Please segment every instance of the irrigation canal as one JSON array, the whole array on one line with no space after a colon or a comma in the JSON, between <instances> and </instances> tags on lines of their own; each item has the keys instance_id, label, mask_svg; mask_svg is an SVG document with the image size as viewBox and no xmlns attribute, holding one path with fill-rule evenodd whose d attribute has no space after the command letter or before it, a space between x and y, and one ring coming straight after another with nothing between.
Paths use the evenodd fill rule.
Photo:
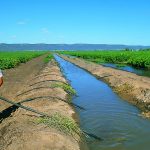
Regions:
<instances>
[{"instance_id":1,"label":"irrigation canal","mask_svg":"<svg viewBox=\"0 0 150 150\"><path fill-rule=\"evenodd\" d=\"M87 143L90 150L149 150L150 146L150 120L145 119L140 116L140 111L134 106L122 99L116 94L112 90L108 85L101 81L96 79L96 78L84 70L65 60L56 55L55 54L55 58L60 65L64 74L72 86L77 92L77 96L73 100L74 103L84 107L87 110L82 110L76 109L80 119L80 127L88 132L96 135L102 138L102 142L93 138L87 137Z\"/></svg>"},{"instance_id":2,"label":"irrigation canal","mask_svg":"<svg viewBox=\"0 0 150 150\"><path fill-rule=\"evenodd\" d=\"M105 67L115 68L116 69L125 71L130 72L136 74L140 76L150 77L150 70L148 69L141 68L137 68L127 65L122 64L120 65L121 64L109 63L98 63L101 65ZM78 58L76 56L68 55L64 55L71 58Z\"/></svg>"},{"instance_id":3,"label":"irrigation canal","mask_svg":"<svg viewBox=\"0 0 150 150\"><path fill-rule=\"evenodd\" d=\"M117 69L122 70L129 72L135 73L136 74L142 76L150 77L150 70L135 68L133 67L128 65L122 66L118 66L117 64L109 63L103 63L100 65L106 66L104 67L109 67Z\"/></svg>"}]
</instances>

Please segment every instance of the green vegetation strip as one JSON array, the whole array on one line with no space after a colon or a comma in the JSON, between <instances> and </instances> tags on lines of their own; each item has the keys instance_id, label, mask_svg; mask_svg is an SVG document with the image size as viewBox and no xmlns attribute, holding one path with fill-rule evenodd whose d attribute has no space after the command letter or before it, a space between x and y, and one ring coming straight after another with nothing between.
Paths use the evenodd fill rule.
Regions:
<instances>
[{"instance_id":1,"label":"green vegetation strip","mask_svg":"<svg viewBox=\"0 0 150 150\"><path fill-rule=\"evenodd\" d=\"M69 84L59 83L55 83L51 85L51 87L56 88L56 87L60 87L60 88L64 89L64 92L65 90L68 94L72 95L75 95L76 93L76 92Z\"/></svg>"},{"instance_id":2,"label":"green vegetation strip","mask_svg":"<svg viewBox=\"0 0 150 150\"><path fill-rule=\"evenodd\" d=\"M136 51L128 51L123 50L119 51L63 51L58 53L62 54L69 55L85 59L93 62L100 63L108 63L123 64L127 64L136 67L150 69L150 50Z\"/></svg>"},{"instance_id":3,"label":"green vegetation strip","mask_svg":"<svg viewBox=\"0 0 150 150\"><path fill-rule=\"evenodd\" d=\"M22 52L18 51L19 52L0 52L0 69L5 70L3 69L8 69L13 68L17 66L21 63L24 63L32 59L45 54L48 52L40 51L26 51Z\"/></svg>"},{"instance_id":4,"label":"green vegetation strip","mask_svg":"<svg viewBox=\"0 0 150 150\"><path fill-rule=\"evenodd\" d=\"M37 121L38 123L42 123L50 127L56 128L57 129L65 133L70 135L74 135L76 134L81 135L81 131L80 129L74 120L70 118L60 115L62 114L56 113L52 115L53 116L42 118L38 118Z\"/></svg>"},{"instance_id":5,"label":"green vegetation strip","mask_svg":"<svg viewBox=\"0 0 150 150\"><path fill-rule=\"evenodd\" d=\"M53 55L51 54L49 54L45 59L44 57L44 62L47 63L51 60L53 59Z\"/></svg>"}]
</instances>

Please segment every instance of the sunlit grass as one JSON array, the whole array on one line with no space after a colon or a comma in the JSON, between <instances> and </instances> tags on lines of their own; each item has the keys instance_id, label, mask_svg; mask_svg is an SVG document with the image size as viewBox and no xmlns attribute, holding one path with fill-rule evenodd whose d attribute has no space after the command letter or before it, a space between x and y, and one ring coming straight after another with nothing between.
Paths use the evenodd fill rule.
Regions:
<instances>
[{"instance_id":1,"label":"sunlit grass","mask_svg":"<svg viewBox=\"0 0 150 150\"><path fill-rule=\"evenodd\" d=\"M53 116L43 118L39 118L37 121L37 123L42 124L40 123L47 125L49 127L55 128L59 130L60 131L64 132L66 134L73 135L77 134L79 135L81 134L81 130L80 129L74 120L65 116L60 115L62 114L56 113L52 115Z\"/></svg>"}]
</instances>

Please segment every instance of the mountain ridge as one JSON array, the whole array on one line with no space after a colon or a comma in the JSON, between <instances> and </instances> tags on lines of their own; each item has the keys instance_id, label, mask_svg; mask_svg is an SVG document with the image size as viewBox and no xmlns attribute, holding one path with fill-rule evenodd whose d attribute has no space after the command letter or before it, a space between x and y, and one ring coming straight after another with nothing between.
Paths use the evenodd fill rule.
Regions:
<instances>
[{"instance_id":1,"label":"mountain ridge","mask_svg":"<svg viewBox=\"0 0 150 150\"><path fill-rule=\"evenodd\" d=\"M35 44L23 43L14 44L0 43L0 51L8 51L25 50L120 50L128 48L129 49L146 49L150 48L150 46L135 45L131 45L115 44L51 44L39 43Z\"/></svg>"}]
</instances>

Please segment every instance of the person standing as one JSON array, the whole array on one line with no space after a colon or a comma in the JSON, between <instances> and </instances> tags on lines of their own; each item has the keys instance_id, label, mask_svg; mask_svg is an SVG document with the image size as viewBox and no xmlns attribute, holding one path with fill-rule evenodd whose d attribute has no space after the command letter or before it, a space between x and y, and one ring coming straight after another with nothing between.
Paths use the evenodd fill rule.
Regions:
<instances>
[{"instance_id":1,"label":"person standing","mask_svg":"<svg viewBox=\"0 0 150 150\"><path fill-rule=\"evenodd\" d=\"M1 69L0 70L0 88L2 86L3 82L3 75Z\"/></svg>"}]
</instances>

